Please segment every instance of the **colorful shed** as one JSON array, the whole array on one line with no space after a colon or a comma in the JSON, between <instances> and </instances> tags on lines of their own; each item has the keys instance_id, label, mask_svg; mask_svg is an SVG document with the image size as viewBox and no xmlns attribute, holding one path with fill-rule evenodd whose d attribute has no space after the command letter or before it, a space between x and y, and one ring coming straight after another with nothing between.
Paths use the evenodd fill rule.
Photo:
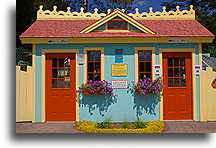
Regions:
<instances>
[{"instance_id":1,"label":"colorful shed","mask_svg":"<svg viewBox=\"0 0 216 148\"><path fill-rule=\"evenodd\" d=\"M200 121L200 69L202 66L202 43L211 43L214 38L213 34L195 20L195 12L191 5L189 10L180 10L178 5L175 11L171 11L167 12L164 6L162 12L154 12L151 7L148 12L140 13L138 7L135 13L126 14L124 10L116 9L112 12L109 9L107 14L103 13L99 14L96 8L94 13L84 13L82 7L80 12L70 12L69 6L67 12L61 11L56 11L55 5L53 11L43 10L43 6L41 6L37 13L37 19L20 37L23 44L33 44L33 73L34 96L31 101L33 105L31 112L31 118L33 122L59 121L75 121L88 120L97 122L109 119L115 122L126 121L133 121L138 117L143 120L147 121L156 120L191 120ZM110 97L102 94L94 95L82 95L77 98L76 91L80 86L89 80L96 81L105 80L112 84L113 90L117 97ZM133 92L128 86L132 81L136 82L147 77L154 80L162 75L164 87L160 95L152 94L141 95Z\"/></svg>"}]
</instances>

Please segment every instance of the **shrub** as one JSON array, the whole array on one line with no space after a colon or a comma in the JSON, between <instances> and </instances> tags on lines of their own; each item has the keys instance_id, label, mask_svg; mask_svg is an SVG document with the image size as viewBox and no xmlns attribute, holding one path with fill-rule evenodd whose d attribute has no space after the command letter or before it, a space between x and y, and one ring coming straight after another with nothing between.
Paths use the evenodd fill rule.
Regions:
<instances>
[{"instance_id":1,"label":"shrub","mask_svg":"<svg viewBox=\"0 0 216 148\"><path fill-rule=\"evenodd\" d=\"M129 126L128 122L123 122L122 124L122 128L125 129L129 128Z\"/></svg>"},{"instance_id":2,"label":"shrub","mask_svg":"<svg viewBox=\"0 0 216 148\"><path fill-rule=\"evenodd\" d=\"M95 126L97 128L106 129L110 128L111 121L110 120L106 120L100 123L96 123L98 124Z\"/></svg>"},{"instance_id":3,"label":"shrub","mask_svg":"<svg viewBox=\"0 0 216 148\"><path fill-rule=\"evenodd\" d=\"M141 120L138 118L137 118L134 123L134 129L139 129L146 128L146 124Z\"/></svg>"}]
</instances>

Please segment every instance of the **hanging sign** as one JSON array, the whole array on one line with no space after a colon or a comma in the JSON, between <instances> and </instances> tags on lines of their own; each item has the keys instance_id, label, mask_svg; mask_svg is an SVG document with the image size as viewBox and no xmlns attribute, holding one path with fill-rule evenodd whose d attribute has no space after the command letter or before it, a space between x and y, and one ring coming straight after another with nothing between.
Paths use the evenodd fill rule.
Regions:
<instances>
[{"instance_id":1,"label":"hanging sign","mask_svg":"<svg viewBox=\"0 0 216 148\"><path fill-rule=\"evenodd\" d=\"M157 74L161 74L161 65L154 65L154 73Z\"/></svg>"},{"instance_id":2,"label":"hanging sign","mask_svg":"<svg viewBox=\"0 0 216 148\"><path fill-rule=\"evenodd\" d=\"M78 54L78 56L77 63L80 64L85 64L85 61L84 54Z\"/></svg>"},{"instance_id":3,"label":"hanging sign","mask_svg":"<svg viewBox=\"0 0 216 148\"><path fill-rule=\"evenodd\" d=\"M200 65L194 65L194 74L196 75L200 75L202 70Z\"/></svg>"},{"instance_id":4,"label":"hanging sign","mask_svg":"<svg viewBox=\"0 0 216 148\"><path fill-rule=\"evenodd\" d=\"M112 76L127 76L127 64L112 64Z\"/></svg>"},{"instance_id":5,"label":"hanging sign","mask_svg":"<svg viewBox=\"0 0 216 148\"><path fill-rule=\"evenodd\" d=\"M128 80L112 80L112 88L117 89L123 89L128 88Z\"/></svg>"},{"instance_id":6,"label":"hanging sign","mask_svg":"<svg viewBox=\"0 0 216 148\"><path fill-rule=\"evenodd\" d=\"M115 49L115 63L119 63L123 62L123 49Z\"/></svg>"}]
</instances>

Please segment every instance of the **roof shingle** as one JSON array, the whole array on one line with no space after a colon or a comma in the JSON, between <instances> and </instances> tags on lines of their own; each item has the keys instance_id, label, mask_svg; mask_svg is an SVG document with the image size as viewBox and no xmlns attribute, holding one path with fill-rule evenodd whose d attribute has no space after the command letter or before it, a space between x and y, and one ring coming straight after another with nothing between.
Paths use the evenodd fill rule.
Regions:
<instances>
[{"instance_id":1,"label":"roof shingle","mask_svg":"<svg viewBox=\"0 0 216 148\"><path fill-rule=\"evenodd\" d=\"M156 37L184 37L214 37L214 35L199 23L195 20L136 20L143 25L156 33L157 34L150 34L134 32L120 33L114 32L110 33L106 32L100 32L80 33L80 30L81 31L87 27L99 20L37 20L20 36L21 38L46 37L101 37Z\"/></svg>"}]
</instances>

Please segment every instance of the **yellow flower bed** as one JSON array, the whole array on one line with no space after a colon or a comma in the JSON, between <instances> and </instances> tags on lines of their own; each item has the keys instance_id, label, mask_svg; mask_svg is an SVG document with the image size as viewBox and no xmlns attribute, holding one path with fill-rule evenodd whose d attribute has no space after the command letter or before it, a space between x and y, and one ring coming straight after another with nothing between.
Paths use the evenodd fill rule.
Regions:
<instances>
[{"instance_id":1,"label":"yellow flower bed","mask_svg":"<svg viewBox=\"0 0 216 148\"><path fill-rule=\"evenodd\" d=\"M164 128L165 126L163 121L152 121L146 122L147 126L146 128L140 129L125 129L121 128L107 129L103 129L97 128L94 126L98 123L90 121L89 121L81 121L76 123L77 125L76 129L83 131L87 133L160 133L164 131Z\"/></svg>"}]
</instances>

